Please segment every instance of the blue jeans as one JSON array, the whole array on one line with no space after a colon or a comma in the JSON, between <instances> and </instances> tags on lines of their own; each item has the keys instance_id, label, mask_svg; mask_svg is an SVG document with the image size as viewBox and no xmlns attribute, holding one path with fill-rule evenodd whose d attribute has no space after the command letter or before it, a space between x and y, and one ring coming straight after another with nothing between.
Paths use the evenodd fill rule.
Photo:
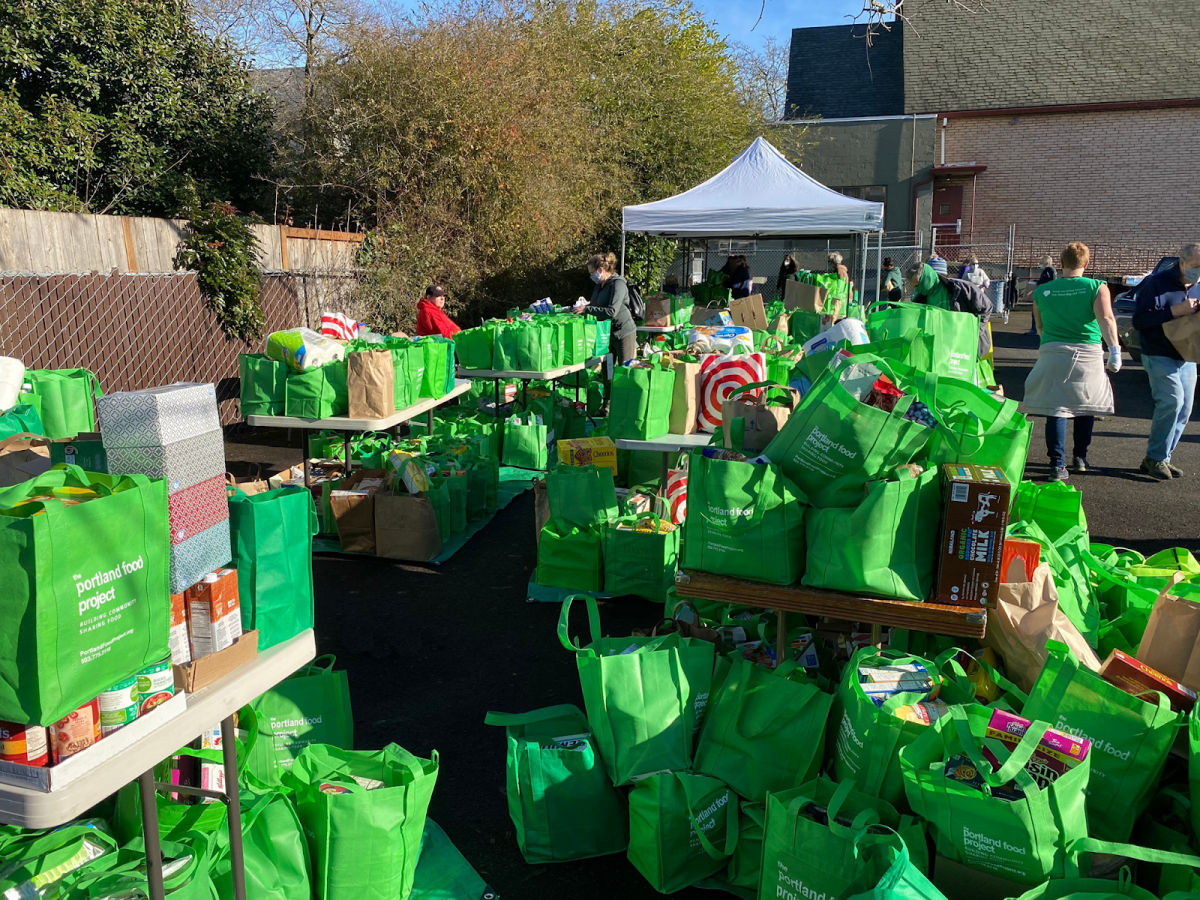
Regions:
<instances>
[{"instance_id":1,"label":"blue jeans","mask_svg":"<svg viewBox=\"0 0 1200 900\"><path fill-rule=\"evenodd\" d=\"M1197 367L1195 363L1179 361L1168 357L1143 355L1142 364L1148 376L1154 407L1146 456L1152 460L1169 462L1191 416L1197 380Z\"/></svg>"},{"instance_id":2,"label":"blue jeans","mask_svg":"<svg viewBox=\"0 0 1200 900\"><path fill-rule=\"evenodd\" d=\"M1074 439L1073 457L1086 459L1092 438L1095 421L1095 416L1077 416L1072 420L1065 417L1047 417L1046 426L1046 444L1051 466L1056 469L1066 467L1065 449L1068 421L1074 421L1073 435Z\"/></svg>"}]
</instances>

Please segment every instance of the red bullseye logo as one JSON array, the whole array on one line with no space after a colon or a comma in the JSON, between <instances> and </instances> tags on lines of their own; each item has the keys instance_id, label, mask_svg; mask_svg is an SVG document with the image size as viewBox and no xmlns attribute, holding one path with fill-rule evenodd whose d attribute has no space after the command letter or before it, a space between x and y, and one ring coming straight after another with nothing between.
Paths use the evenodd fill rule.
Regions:
<instances>
[{"instance_id":1,"label":"red bullseye logo","mask_svg":"<svg viewBox=\"0 0 1200 900\"><path fill-rule=\"evenodd\" d=\"M709 432L715 431L722 421L722 404L731 392L745 385L765 380L765 356L759 353L730 356L709 355L701 361L702 391L702 401L699 419L702 429ZM757 399L759 388L743 394L747 400Z\"/></svg>"}]
</instances>

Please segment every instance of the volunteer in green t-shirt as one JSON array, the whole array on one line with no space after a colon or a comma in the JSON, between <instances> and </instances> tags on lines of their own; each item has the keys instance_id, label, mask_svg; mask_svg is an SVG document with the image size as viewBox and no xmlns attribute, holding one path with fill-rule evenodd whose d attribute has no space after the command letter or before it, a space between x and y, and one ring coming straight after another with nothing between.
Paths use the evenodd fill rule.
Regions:
<instances>
[{"instance_id":1,"label":"volunteer in green t-shirt","mask_svg":"<svg viewBox=\"0 0 1200 900\"><path fill-rule=\"evenodd\" d=\"M1112 415L1114 408L1112 387L1104 368L1115 373L1121 368L1121 351L1108 287L1101 281L1083 276L1091 256L1088 246L1074 241L1061 253L1062 276L1034 288L1034 321L1041 338L1037 362L1027 378L1022 409L1028 414L1046 416L1046 444L1052 470L1052 480L1065 481L1069 476L1065 453L1067 419L1074 419L1074 471L1088 471L1087 453L1090 446L1096 415ZM1109 346L1107 363L1105 363L1101 340Z\"/></svg>"}]
</instances>

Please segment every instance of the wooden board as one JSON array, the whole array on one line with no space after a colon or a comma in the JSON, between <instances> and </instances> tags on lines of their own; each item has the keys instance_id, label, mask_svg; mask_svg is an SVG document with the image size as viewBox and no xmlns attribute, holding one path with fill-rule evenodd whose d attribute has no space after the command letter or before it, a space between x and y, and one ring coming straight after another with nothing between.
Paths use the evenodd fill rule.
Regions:
<instances>
[{"instance_id":1,"label":"wooden board","mask_svg":"<svg viewBox=\"0 0 1200 900\"><path fill-rule=\"evenodd\" d=\"M947 635L982 638L986 630L986 611L972 608L861 597L838 592L819 590L798 585L782 586L737 579L691 570L684 570L676 577L679 597L690 597L756 607L832 617L850 621L883 625Z\"/></svg>"}]
</instances>

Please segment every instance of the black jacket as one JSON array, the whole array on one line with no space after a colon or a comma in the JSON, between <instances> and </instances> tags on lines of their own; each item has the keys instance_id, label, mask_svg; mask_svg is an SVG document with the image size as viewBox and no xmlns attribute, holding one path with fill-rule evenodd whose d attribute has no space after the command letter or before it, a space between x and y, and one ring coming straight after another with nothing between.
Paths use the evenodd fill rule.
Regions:
<instances>
[{"instance_id":1,"label":"black jacket","mask_svg":"<svg viewBox=\"0 0 1200 900\"><path fill-rule=\"evenodd\" d=\"M613 322L611 333L613 338L620 339L636 332L636 327L629 306L629 295L627 282L622 276L612 275L604 283L595 286L587 313L600 320L608 319Z\"/></svg>"},{"instance_id":2,"label":"black jacket","mask_svg":"<svg viewBox=\"0 0 1200 900\"><path fill-rule=\"evenodd\" d=\"M1186 291L1179 263L1169 268L1148 277L1137 286L1134 293L1136 306L1132 318L1132 325L1139 333L1142 354L1166 357L1182 362L1182 356L1166 336L1162 326L1173 318L1171 307L1179 303L1186 302Z\"/></svg>"},{"instance_id":3,"label":"black jacket","mask_svg":"<svg viewBox=\"0 0 1200 900\"><path fill-rule=\"evenodd\" d=\"M967 281L939 274L938 279L948 292L951 311L968 312L980 317L978 353L981 360L993 348L988 323L994 311L994 305L984 290L979 286ZM928 299L923 295L914 295L914 302L926 303Z\"/></svg>"}]
</instances>

